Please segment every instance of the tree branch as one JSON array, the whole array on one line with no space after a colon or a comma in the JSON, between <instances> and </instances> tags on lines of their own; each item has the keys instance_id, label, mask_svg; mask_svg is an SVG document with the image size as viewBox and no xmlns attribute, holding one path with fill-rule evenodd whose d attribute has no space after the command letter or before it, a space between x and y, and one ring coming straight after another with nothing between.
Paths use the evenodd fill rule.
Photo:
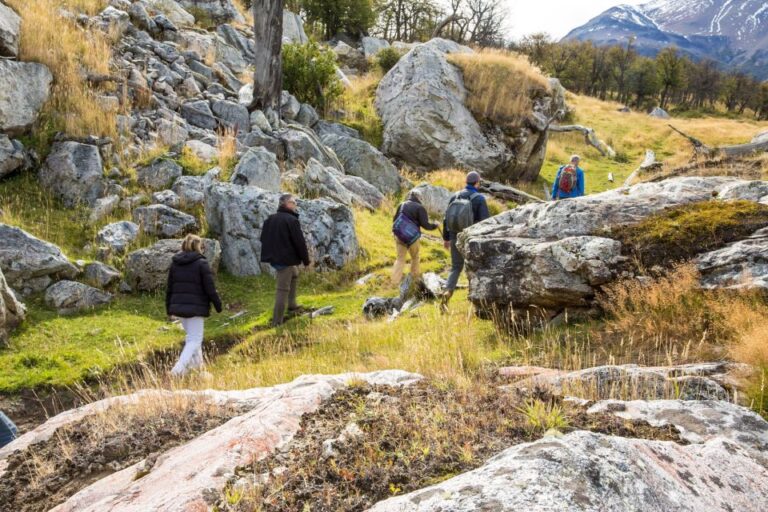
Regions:
<instances>
[{"instance_id":1,"label":"tree branch","mask_svg":"<svg viewBox=\"0 0 768 512\"><path fill-rule=\"evenodd\" d=\"M594 147L600 152L602 156L607 156L611 158L615 158L616 154L613 148L598 138L593 128L591 128L579 125L567 125L563 126L555 125L550 125L549 130L553 132L560 133L577 131L582 133L585 137L585 143Z\"/></svg>"}]
</instances>

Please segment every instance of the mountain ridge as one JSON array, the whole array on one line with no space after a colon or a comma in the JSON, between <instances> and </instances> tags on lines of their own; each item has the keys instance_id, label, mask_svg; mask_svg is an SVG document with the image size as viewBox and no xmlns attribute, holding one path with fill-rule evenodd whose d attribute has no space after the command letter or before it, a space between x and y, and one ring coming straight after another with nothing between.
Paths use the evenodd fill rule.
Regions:
<instances>
[{"instance_id":1,"label":"mountain ridge","mask_svg":"<svg viewBox=\"0 0 768 512\"><path fill-rule=\"evenodd\" d=\"M652 56L664 47L675 46L684 53L696 59L712 59L727 67L741 70L762 79L768 78L768 0L746 0L740 3L733 0L655 0L636 6L621 4L608 9L582 26L575 28L564 37L563 41L578 40L582 41L589 40L601 45L623 44L631 37L636 37L636 48L640 54Z\"/></svg>"}]
</instances>

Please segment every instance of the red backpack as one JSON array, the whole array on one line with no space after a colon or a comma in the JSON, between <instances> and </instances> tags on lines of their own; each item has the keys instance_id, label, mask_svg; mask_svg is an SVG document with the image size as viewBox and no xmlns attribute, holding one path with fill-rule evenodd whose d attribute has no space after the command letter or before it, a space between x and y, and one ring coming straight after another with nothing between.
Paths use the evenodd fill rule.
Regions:
<instances>
[{"instance_id":1,"label":"red backpack","mask_svg":"<svg viewBox=\"0 0 768 512\"><path fill-rule=\"evenodd\" d=\"M576 187L577 183L577 169L572 165L567 165L562 168L559 179L558 184L558 191L567 194L571 193Z\"/></svg>"}]
</instances>

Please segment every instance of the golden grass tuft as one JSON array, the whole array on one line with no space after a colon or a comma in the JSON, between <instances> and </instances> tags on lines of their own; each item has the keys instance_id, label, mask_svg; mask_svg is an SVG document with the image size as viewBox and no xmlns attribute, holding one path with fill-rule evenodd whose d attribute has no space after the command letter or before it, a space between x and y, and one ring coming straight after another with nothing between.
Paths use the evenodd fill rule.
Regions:
<instances>
[{"instance_id":1,"label":"golden grass tuft","mask_svg":"<svg viewBox=\"0 0 768 512\"><path fill-rule=\"evenodd\" d=\"M462 70L465 84L468 90L467 105L476 117L500 124L514 124L519 122L531 111L533 98L550 90L548 79L523 55L503 50L488 49L473 53L451 54L447 59Z\"/></svg>"},{"instance_id":2,"label":"golden grass tuft","mask_svg":"<svg viewBox=\"0 0 768 512\"><path fill-rule=\"evenodd\" d=\"M374 105L375 91L383 76L381 71L377 68L359 77L350 77L351 86L344 88L342 95L333 108L344 112L340 122L358 130L363 138L376 147L381 147L383 135L383 126Z\"/></svg>"},{"instance_id":3,"label":"golden grass tuft","mask_svg":"<svg viewBox=\"0 0 768 512\"><path fill-rule=\"evenodd\" d=\"M111 51L109 37L96 31L86 31L79 27L75 21L62 17L58 10L62 7L92 15L105 7L107 2L103 0L66 0L58 3L48 0L8 0L9 5L19 13L22 19L20 54L22 60L42 63L48 66L54 76L52 96L41 115L41 123L49 125L49 129L63 131L75 136L97 135L102 136L116 136L116 111L106 110L98 101L96 91L89 86L85 79L86 73L109 74L110 69Z\"/></svg>"},{"instance_id":4,"label":"golden grass tuft","mask_svg":"<svg viewBox=\"0 0 768 512\"><path fill-rule=\"evenodd\" d=\"M222 173L221 180L228 180L232 173L237 162L237 147L236 130L227 128L217 134L217 148L219 152L218 164Z\"/></svg>"}]
</instances>

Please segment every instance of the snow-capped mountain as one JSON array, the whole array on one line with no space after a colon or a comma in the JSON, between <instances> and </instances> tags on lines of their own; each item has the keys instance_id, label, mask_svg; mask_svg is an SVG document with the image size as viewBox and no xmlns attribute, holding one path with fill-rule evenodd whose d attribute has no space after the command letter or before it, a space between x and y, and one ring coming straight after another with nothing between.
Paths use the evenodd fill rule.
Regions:
<instances>
[{"instance_id":1,"label":"snow-capped mountain","mask_svg":"<svg viewBox=\"0 0 768 512\"><path fill-rule=\"evenodd\" d=\"M673 45L695 58L711 58L727 66L740 68L762 78L768 78L768 0L655 0L638 6L620 5L607 10L584 25L573 30L563 39L568 40L591 40L599 44L623 44L632 36L636 37L638 50L644 54L652 55L662 48Z\"/></svg>"}]
</instances>

